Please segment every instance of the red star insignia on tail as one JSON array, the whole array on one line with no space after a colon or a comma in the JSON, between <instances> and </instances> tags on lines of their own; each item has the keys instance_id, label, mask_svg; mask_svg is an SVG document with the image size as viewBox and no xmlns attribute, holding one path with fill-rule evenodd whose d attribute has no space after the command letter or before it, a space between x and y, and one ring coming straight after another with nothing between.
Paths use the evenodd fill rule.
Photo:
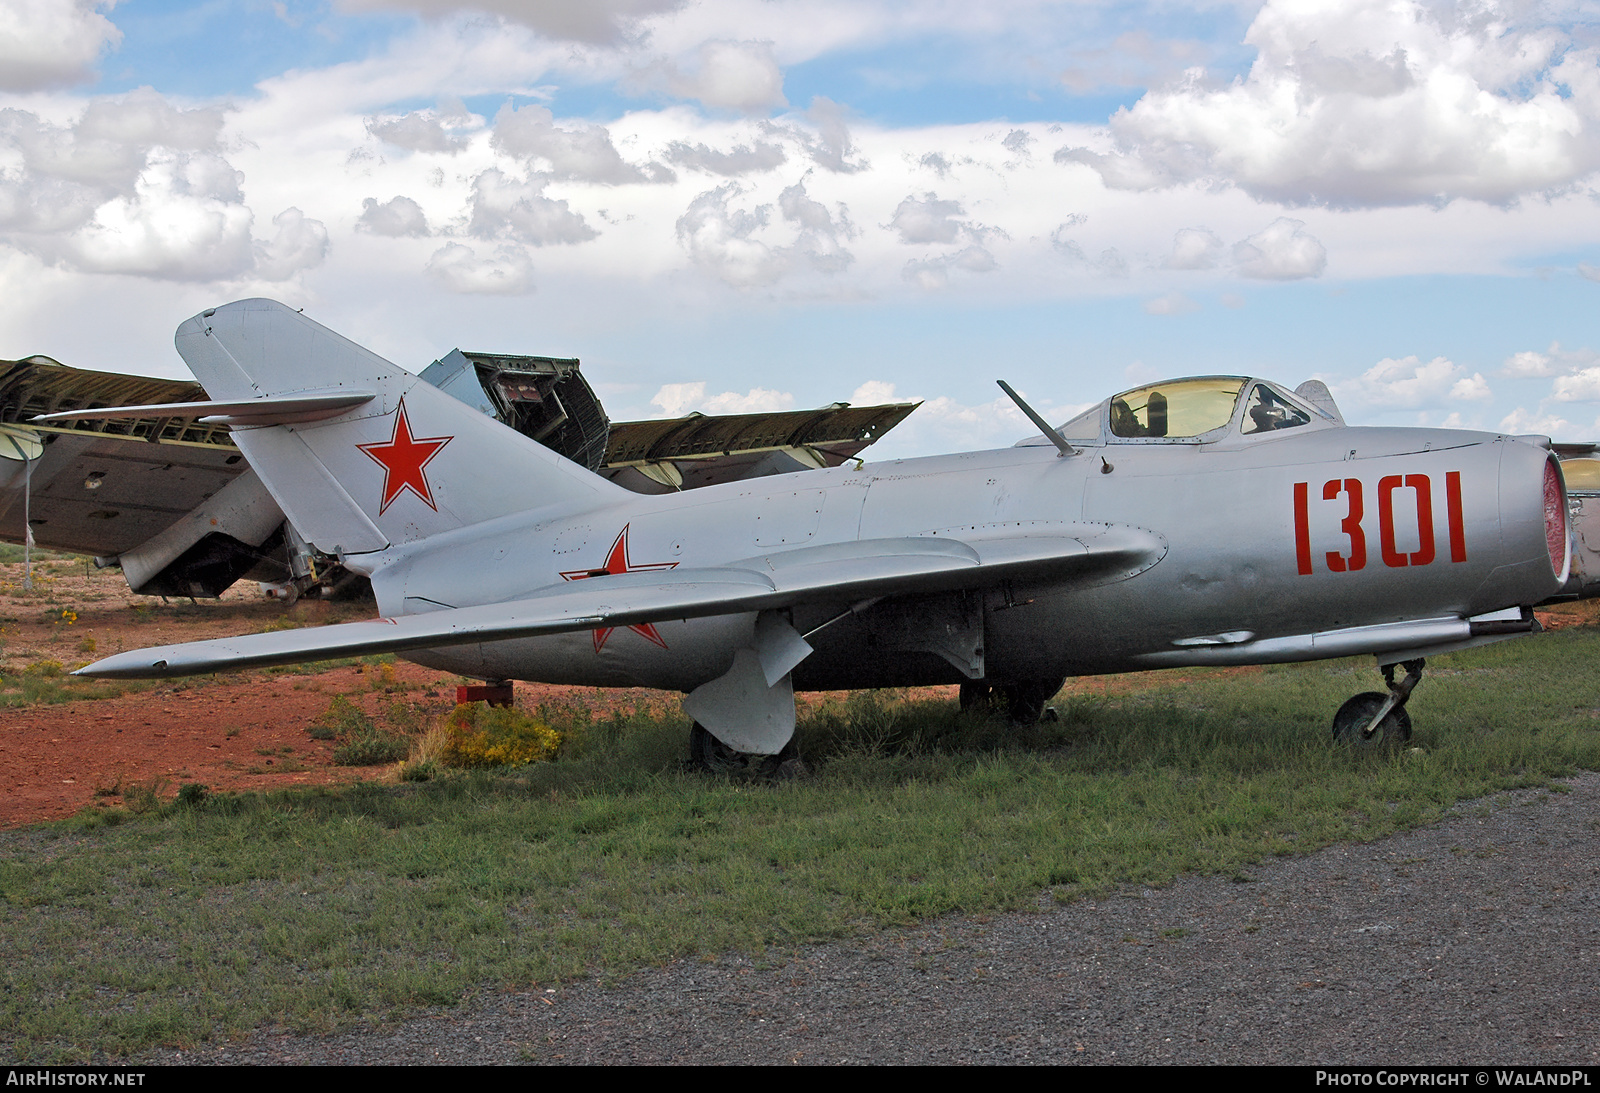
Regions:
<instances>
[{"instance_id":1,"label":"red star insignia on tail","mask_svg":"<svg viewBox=\"0 0 1600 1093\"><path fill-rule=\"evenodd\" d=\"M633 564L628 555L628 536L629 526L625 525L611 547L603 568L560 572L564 580L572 581L620 573L671 569L677 566L677 562ZM642 623L628 626L629 630L639 634L651 642L663 648L668 647L652 623ZM594 649L597 653L602 649L615 628L607 627L593 630Z\"/></svg>"},{"instance_id":2,"label":"red star insignia on tail","mask_svg":"<svg viewBox=\"0 0 1600 1093\"><path fill-rule=\"evenodd\" d=\"M425 472L425 467L454 436L414 439L403 398L397 411L393 434L388 442L356 445L366 454L385 469L385 475L380 506L380 516L403 491L409 490L432 509L437 510Z\"/></svg>"}]
</instances>

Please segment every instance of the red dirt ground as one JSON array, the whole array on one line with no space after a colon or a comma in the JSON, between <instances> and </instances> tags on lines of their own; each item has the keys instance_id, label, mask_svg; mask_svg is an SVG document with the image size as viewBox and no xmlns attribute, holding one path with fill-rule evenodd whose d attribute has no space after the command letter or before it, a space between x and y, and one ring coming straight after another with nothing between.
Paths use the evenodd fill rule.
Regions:
<instances>
[{"instance_id":1,"label":"red dirt ground","mask_svg":"<svg viewBox=\"0 0 1600 1093\"><path fill-rule=\"evenodd\" d=\"M67 816L86 807L122 807L127 788L151 788L170 798L184 782L198 782L213 790L256 790L382 777L384 769L333 766L333 742L313 740L306 731L336 695L345 695L372 715L396 700L417 706L425 718L435 722L453 707L456 684L469 681L401 661L376 669L349 666L313 672L290 669L131 685L72 680L48 674L124 649L258 631L291 620L304 626L375 615L372 604L304 602L291 609L261 596L255 584L241 583L218 601L170 602L130 594L119 572L88 569L77 559L35 564L35 590L22 589L22 564L0 564L0 667L5 674L0 704L0 828ZM580 702L599 708L662 701L660 693L642 690L610 691L518 683L517 704L531 707L552 700ZM65 702L24 701L19 680L52 686L70 697Z\"/></svg>"},{"instance_id":2,"label":"red dirt ground","mask_svg":"<svg viewBox=\"0 0 1600 1093\"><path fill-rule=\"evenodd\" d=\"M164 603L130 594L118 570L95 571L79 558L36 563L34 590L22 589L23 565L0 563L0 810L0 829L64 817L86 808L123 806L125 790L136 787L171 797L183 783L197 782L213 790L255 790L382 777L384 769L333 766L331 742L313 740L306 731L336 695L345 695L373 715L397 700L416 706L425 719L434 723L453 707L456 684L468 681L399 660L389 668L280 669L134 685L72 680L51 673L124 649L245 633L285 624L314 625L371 616L373 605L306 602L289 609L262 596L254 584L242 583L218 601ZM612 690L517 683L517 705L531 708L550 701L583 703L597 710L673 701L677 697L647 690ZM1600 599L1539 614L1548 627L1595 623L1600 617ZM1123 691L1143 686L1140 675L1071 681L1073 691ZM24 680L52 691L66 701L47 701L23 694ZM954 699L954 687L931 689Z\"/></svg>"}]
</instances>

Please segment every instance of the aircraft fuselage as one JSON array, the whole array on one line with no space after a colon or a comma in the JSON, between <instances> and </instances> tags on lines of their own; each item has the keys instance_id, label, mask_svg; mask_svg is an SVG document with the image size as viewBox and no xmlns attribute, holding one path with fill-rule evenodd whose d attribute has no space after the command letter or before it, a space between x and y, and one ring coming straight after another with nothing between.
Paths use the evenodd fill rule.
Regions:
<instances>
[{"instance_id":1,"label":"aircraft fuselage","mask_svg":"<svg viewBox=\"0 0 1600 1093\"><path fill-rule=\"evenodd\" d=\"M1328 633L1467 617L1540 601L1560 587L1565 559L1546 536L1546 449L1502 435L1428 429L1314 428L1200 443L1107 443L1062 459L1052 446L1028 446L775 476L569 513L541 509L447 532L387 553L372 577L382 613L391 616L519 599L550 586L608 573L703 567L822 544L912 536L972 538L1061 534L1086 525L1132 526L1156 535L1166 548L1153 565L1084 582L1003 582L993 588L879 600L851 615L848 600L793 608L793 625L802 633L837 619L808 638L815 651L792 671L797 689L835 689L987 681L1000 683L1191 664L1281 662L1371 650L1383 639L1329 639ZM734 650L749 644L754 612L406 653L421 663L480 678L690 690L728 671Z\"/></svg>"}]
</instances>

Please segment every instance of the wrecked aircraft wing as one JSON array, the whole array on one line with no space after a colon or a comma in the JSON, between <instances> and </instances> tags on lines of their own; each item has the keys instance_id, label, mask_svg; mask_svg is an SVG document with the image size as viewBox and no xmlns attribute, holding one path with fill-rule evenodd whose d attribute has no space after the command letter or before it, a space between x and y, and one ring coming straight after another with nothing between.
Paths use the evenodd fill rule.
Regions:
<instances>
[{"instance_id":1,"label":"wrecked aircraft wing","mask_svg":"<svg viewBox=\"0 0 1600 1093\"><path fill-rule=\"evenodd\" d=\"M613 423L602 474L636 492L665 492L801 470L838 466L882 437L915 409L918 402L859 407L836 403L822 409L719 416L691 415L685 418Z\"/></svg>"},{"instance_id":2,"label":"wrecked aircraft wing","mask_svg":"<svg viewBox=\"0 0 1600 1093\"><path fill-rule=\"evenodd\" d=\"M0 540L23 541L25 492L35 544L51 549L116 556L140 547L248 470L226 427L177 418L153 418L113 421L81 421L46 427L26 424L35 415L128 403L166 403L204 399L205 393L197 383L84 371L66 366L39 355L18 361L0 361L0 432L9 442L0 445Z\"/></svg>"},{"instance_id":3,"label":"wrecked aircraft wing","mask_svg":"<svg viewBox=\"0 0 1600 1093\"><path fill-rule=\"evenodd\" d=\"M916 408L917 402L856 408L841 402L820 409L711 416L696 413L680 418L610 423L599 400L580 371L579 359L466 352L457 348L423 370L420 378L579 464L637 493L662 493L775 474L837 466L874 443Z\"/></svg>"}]
</instances>

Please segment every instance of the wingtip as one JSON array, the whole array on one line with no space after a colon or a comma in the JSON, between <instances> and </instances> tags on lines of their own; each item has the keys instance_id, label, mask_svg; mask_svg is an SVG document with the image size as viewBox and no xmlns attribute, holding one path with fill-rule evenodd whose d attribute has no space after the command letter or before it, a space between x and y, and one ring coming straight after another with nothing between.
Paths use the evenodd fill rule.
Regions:
<instances>
[{"instance_id":1,"label":"wingtip","mask_svg":"<svg viewBox=\"0 0 1600 1093\"><path fill-rule=\"evenodd\" d=\"M87 665L70 673L73 676L98 679L105 678L158 678L165 674L169 662L165 659L149 662L137 662L132 660L129 654L119 654Z\"/></svg>"}]
</instances>

